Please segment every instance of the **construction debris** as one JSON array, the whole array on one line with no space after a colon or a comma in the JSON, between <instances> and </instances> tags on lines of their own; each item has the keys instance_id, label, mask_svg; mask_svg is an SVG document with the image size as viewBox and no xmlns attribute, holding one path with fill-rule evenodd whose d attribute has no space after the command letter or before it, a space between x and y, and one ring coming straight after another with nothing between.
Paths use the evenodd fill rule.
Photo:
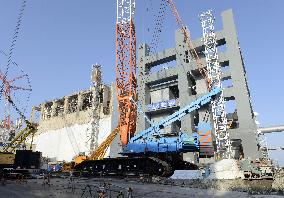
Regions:
<instances>
[{"instance_id":1,"label":"construction debris","mask_svg":"<svg viewBox=\"0 0 284 198\"><path fill-rule=\"evenodd\" d=\"M272 184L272 188L278 191L281 191L284 195L284 168L280 169L275 175L274 180Z\"/></svg>"},{"instance_id":2,"label":"construction debris","mask_svg":"<svg viewBox=\"0 0 284 198\"><path fill-rule=\"evenodd\" d=\"M208 178L209 179L235 179L244 178L244 175L242 171L241 171L237 160L231 159L224 159L222 160L217 162L211 165L210 166L210 174Z\"/></svg>"}]
</instances>

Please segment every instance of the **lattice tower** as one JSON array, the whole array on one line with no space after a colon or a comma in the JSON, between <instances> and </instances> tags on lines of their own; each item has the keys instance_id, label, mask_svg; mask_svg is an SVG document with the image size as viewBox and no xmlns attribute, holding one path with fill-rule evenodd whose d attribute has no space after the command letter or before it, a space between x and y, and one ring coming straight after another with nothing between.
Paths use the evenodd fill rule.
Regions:
<instances>
[{"instance_id":1,"label":"lattice tower","mask_svg":"<svg viewBox=\"0 0 284 198\"><path fill-rule=\"evenodd\" d=\"M211 89L217 87L222 88L221 77L222 74L220 64L219 66L218 57L217 44L215 32L214 27L214 17L211 10L204 12L200 15L200 19L203 30L203 40L205 48L207 75L210 83L209 88ZM229 133L227 129L227 121L225 109L225 101L224 97L223 92L211 102L211 108L216 141L216 157L221 159L226 158L230 158L231 152L231 148L229 136Z\"/></svg>"},{"instance_id":2,"label":"lattice tower","mask_svg":"<svg viewBox=\"0 0 284 198\"><path fill-rule=\"evenodd\" d=\"M136 87L136 36L134 20L135 8L135 0L117 0L117 10L116 33L116 85L118 105L119 118L118 123L120 135L121 142L123 146L127 144L130 137L132 137L136 130L136 113L137 115L136 107L131 101L131 99L137 100Z\"/></svg>"},{"instance_id":3,"label":"lattice tower","mask_svg":"<svg viewBox=\"0 0 284 198\"><path fill-rule=\"evenodd\" d=\"M92 114L91 125L90 144L90 153L91 153L96 149L98 148L98 138L99 130L100 110L100 95L102 82L101 73L101 65L96 64L92 66L92 80L91 78L92 84L93 93L92 104Z\"/></svg>"}]
</instances>

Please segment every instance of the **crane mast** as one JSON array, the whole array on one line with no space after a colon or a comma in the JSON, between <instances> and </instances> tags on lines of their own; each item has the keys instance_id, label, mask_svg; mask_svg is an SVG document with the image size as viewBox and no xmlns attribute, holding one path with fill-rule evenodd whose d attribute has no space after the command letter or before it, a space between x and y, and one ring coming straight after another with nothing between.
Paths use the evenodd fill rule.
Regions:
<instances>
[{"instance_id":1,"label":"crane mast","mask_svg":"<svg viewBox=\"0 0 284 198\"><path fill-rule=\"evenodd\" d=\"M214 27L214 18L211 10L204 12L200 15L200 19L203 30L203 40L205 48L205 52L207 65L207 76L209 80L210 84L210 88L218 88L222 89L221 76L222 75L221 68L218 61L217 42ZM216 147L217 147L216 152L217 156L221 158L221 159L226 158L230 158L230 144L229 133L227 129L227 119L225 109L225 101L224 97L223 90L217 98L211 102L211 109L213 120L214 127L215 131Z\"/></svg>"},{"instance_id":2,"label":"crane mast","mask_svg":"<svg viewBox=\"0 0 284 198\"><path fill-rule=\"evenodd\" d=\"M118 107L119 117L118 124L122 146L125 146L128 142L128 141L134 134L136 130L136 106L131 102L131 98L132 99L136 100L137 96L136 91L136 36L134 19L135 9L135 0L117 0L117 9L116 32L116 89L117 93Z\"/></svg>"}]
</instances>

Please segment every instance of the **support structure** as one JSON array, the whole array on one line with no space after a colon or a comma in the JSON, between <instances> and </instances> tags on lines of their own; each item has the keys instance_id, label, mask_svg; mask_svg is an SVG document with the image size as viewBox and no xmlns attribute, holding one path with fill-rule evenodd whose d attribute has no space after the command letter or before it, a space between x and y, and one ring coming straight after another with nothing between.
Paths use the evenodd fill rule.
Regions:
<instances>
[{"instance_id":1,"label":"support structure","mask_svg":"<svg viewBox=\"0 0 284 198\"><path fill-rule=\"evenodd\" d=\"M175 36L175 46L153 54L149 54L149 45L143 44L139 47L138 56L138 66L139 74L137 78L138 103L142 108L148 118L153 122L157 122L193 101L199 96L207 92L207 80L200 74L198 66L195 61L191 61L189 52L190 48L184 39L184 34L181 30L177 30ZM255 116L253 112L249 90L247 83L246 73L236 30L234 22L232 10L227 10L222 13L223 28L215 32L218 51L218 61L222 71L221 80L224 89L223 93L227 115L227 117L233 116L234 125L231 125L228 131L231 141L240 143L242 148L244 157L249 157L252 159L260 158L256 131L257 127L255 120ZM190 135L197 130L197 125L202 119L206 113L211 111L211 107L207 106L200 109L191 115L187 115L180 120L165 128L164 133L182 130ZM202 37L192 41L192 46L200 56L200 61L206 66L205 48ZM138 112L137 121L137 131L142 131L149 127L149 125L143 114ZM184 156L184 160L193 161L194 156ZM231 148L234 153L239 147L239 145Z\"/></svg>"},{"instance_id":2,"label":"support structure","mask_svg":"<svg viewBox=\"0 0 284 198\"><path fill-rule=\"evenodd\" d=\"M116 80L117 96L118 104L119 120L118 122L122 146L126 145L130 137L132 137L136 130L136 106L131 101L131 99L137 100L136 90L136 37L134 20L135 8L135 0L117 0L117 10L116 33Z\"/></svg>"},{"instance_id":3,"label":"support structure","mask_svg":"<svg viewBox=\"0 0 284 198\"><path fill-rule=\"evenodd\" d=\"M211 83L209 84L210 89L217 87L222 89L221 76L222 74L218 59L217 42L214 27L214 18L213 14L211 10L204 12L200 15L200 19L203 31L203 41L205 48L205 52L207 67L206 65L207 73L207 77ZM229 134L227 130L227 119L225 109L225 102L223 92L211 102L211 111L213 120L213 124L215 133L216 151L216 155L222 159L225 158L230 158L230 143Z\"/></svg>"},{"instance_id":4,"label":"support structure","mask_svg":"<svg viewBox=\"0 0 284 198\"><path fill-rule=\"evenodd\" d=\"M100 110L100 96L102 81L101 69L101 65L96 64L92 66L92 78L91 76L92 85L91 89L94 89L93 93L92 104L92 116L91 125L90 146L90 153L92 153L97 147L98 149L98 138L99 130Z\"/></svg>"}]
</instances>

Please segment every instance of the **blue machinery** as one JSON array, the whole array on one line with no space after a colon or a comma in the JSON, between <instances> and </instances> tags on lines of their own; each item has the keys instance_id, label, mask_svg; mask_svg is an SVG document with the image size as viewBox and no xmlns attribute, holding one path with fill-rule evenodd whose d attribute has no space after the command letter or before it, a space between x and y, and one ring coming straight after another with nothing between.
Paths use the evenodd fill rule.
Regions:
<instances>
[{"instance_id":1,"label":"blue machinery","mask_svg":"<svg viewBox=\"0 0 284 198\"><path fill-rule=\"evenodd\" d=\"M196 170L198 167L194 164L189 162L183 161L181 153L200 151L199 152L207 152L207 148L204 145L210 148L210 144L204 144L202 145L200 140L203 136L203 143L207 142L208 138L206 135L200 136L195 135L191 136L182 132L167 134L163 133L163 129L188 114L211 102L217 95L221 93L221 88L215 88L207 94L199 98L195 101L155 124L154 123L148 128L129 139L128 143L123 148L122 155L127 157L105 158L101 160L86 160L76 165L74 170L87 172L91 175L98 176L103 174L114 176L112 175L124 176L129 174L139 176L143 175L168 176L172 175L174 170ZM204 130L205 134L211 133L211 127L209 123L199 123L198 129Z\"/></svg>"},{"instance_id":2,"label":"blue machinery","mask_svg":"<svg viewBox=\"0 0 284 198\"><path fill-rule=\"evenodd\" d=\"M199 98L190 104L155 124L131 138L128 143L123 149L123 155L152 153L156 153L177 152L177 153L184 152L193 152L199 150L199 139L196 133L191 137L185 133L181 132L174 136L167 134L163 134L161 130L167 126L180 119L186 115L192 112L209 103L213 100L216 95L220 94L222 90L219 88L214 88L207 94ZM211 133L210 136L211 139Z\"/></svg>"}]
</instances>

